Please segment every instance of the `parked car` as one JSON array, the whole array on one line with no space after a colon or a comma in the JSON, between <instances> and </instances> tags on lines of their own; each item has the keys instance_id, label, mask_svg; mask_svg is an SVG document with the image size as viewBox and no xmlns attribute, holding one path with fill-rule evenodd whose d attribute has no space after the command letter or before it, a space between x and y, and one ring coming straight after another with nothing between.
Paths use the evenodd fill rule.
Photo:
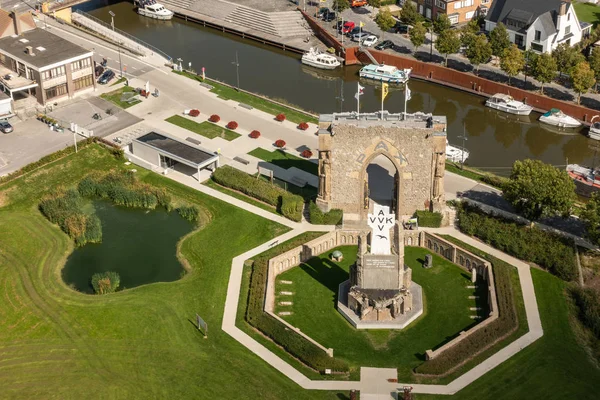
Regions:
<instances>
[{"instance_id":1,"label":"parked car","mask_svg":"<svg viewBox=\"0 0 600 400\"><path fill-rule=\"evenodd\" d=\"M342 31L344 22L343 19L339 19L333 27L335 29L340 32Z\"/></svg>"},{"instance_id":2,"label":"parked car","mask_svg":"<svg viewBox=\"0 0 600 400\"><path fill-rule=\"evenodd\" d=\"M399 21L398 20L392 29L393 32L400 34L407 34L409 30L409 26L404 24Z\"/></svg>"},{"instance_id":3,"label":"parked car","mask_svg":"<svg viewBox=\"0 0 600 400\"><path fill-rule=\"evenodd\" d=\"M342 28L342 32L343 34L347 34L351 32L354 28L355 30L355 23L351 21L346 21L343 26Z\"/></svg>"},{"instance_id":4,"label":"parked car","mask_svg":"<svg viewBox=\"0 0 600 400\"><path fill-rule=\"evenodd\" d=\"M315 17L320 18L322 18L324 14L329 12L330 11L328 7L322 7L315 13Z\"/></svg>"},{"instance_id":5,"label":"parked car","mask_svg":"<svg viewBox=\"0 0 600 400\"><path fill-rule=\"evenodd\" d=\"M367 37L372 35L368 32L365 32L363 31L352 35L352 41L359 42L360 42L366 38Z\"/></svg>"},{"instance_id":6,"label":"parked car","mask_svg":"<svg viewBox=\"0 0 600 400\"><path fill-rule=\"evenodd\" d=\"M95 68L95 76L96 78L100 77L103 73L104 71L104 67L100 65L97 65Z\"/></svg>"},{"instance_id":7,"label":"parked car","mask_svg":"<svg viewBox=\"0 0 600 400\"><path fill-rule=\"evenodd\" d=\"M394 43L390 40L385 40L381 42L374 47L377 50L384 50L388 48L392 48L394 45Z\"/></svg>"},{"instance_id":8,"label":"parked car","mask_svg":"<svg viewBox=\"0 0 600 400\"><path fill-rule=\"evenodd\" d=\"M98 81L98 83L102 84L106 84L115 77L115 74L113 70L107 69L101 76Z\"/></svg>"},{"instance_id":9,"label":"parked car","mask_svg":"<svg viewBox=\"0 0 600 400\"><path fill-rule=\"evenodd\" d=\"M331 11L328 11L330 12L324 14L322 18L324 22L330 22L336 19L336 15L335 12Z\"/></svg>"},{"instance_id":10,"label":"parked car","mask_svg":"<svg viewBox=\"0 0 600 400\"><path fill-rule=\"evenodd\" d=\"M356 26L349 31L346 35L351 38L354 35L360 33L358 32L362 32L362 28L358 27L360 26Z\"/></svg>"},{"instance_id":11,"label":"parked car","mask_svg":"<svg viewBox=\"0 0 600 400\"><path fill-rule=\"evenodd\" d=\"M0 131L1 131L6 134L12 132L13 132L13 128L11 124L7 121L5 120L1 120L0 123Z\"/></svg>"},{"instance_id":12,"label":"parked car","mask_svg":"<svg viewBox=\"0 0 600 400\"><path fill-rule=\"evenodd\" d=\"M362 44L363 46L370 47L374 45L378 40L378 37L374 35L370 35L363 39Z\"/></svg>"},{"instance_id":13,"label":"parked car","mask_svg":"<svg viewBox=\"0 0 600 400\"><path fill-rule=\"evenodd\" d=\"M350 6L354 8L357 7L361 7L367 5L367 0L351 0L350 5Z\"/></svg>"}]
</instances>

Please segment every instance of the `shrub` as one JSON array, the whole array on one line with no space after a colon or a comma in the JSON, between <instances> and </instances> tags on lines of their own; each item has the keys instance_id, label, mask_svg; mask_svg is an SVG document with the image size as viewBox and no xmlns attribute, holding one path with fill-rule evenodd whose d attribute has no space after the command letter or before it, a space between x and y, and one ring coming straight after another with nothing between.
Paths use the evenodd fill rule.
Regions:
<instances>
[{"instance_id":1,"label":"shrub","mask_svg":"<svg viewBox=\"0 0 600 400\"><path fill-rule=\"evenodd\" d=\"M286 120L286 118L285 114L281 113L279 114L274 118L278 121L281 122Z\"/></svg>"},{"instance_id":2,"label":"shrub","mask_svg":"<svg viewBox=\"0 0 600 400\"><path fill-rule=\"evenodd\" d=\"M577 314L580 321L591 333L587 341L592 352L595 358L600 360L600 293L595 289L590 287L582 288L582 287L573 285L573 286L569 288L569 293L577 309Z\"/></svg>"},{"instance_id":3,"label":"shrub","mask_svg":"<svg viewBox=\"0 0 600 400\"><path fill-rule=\"evenodd\" d=\"M256 139L260 137L261 135L261 134L258 130L254 130L249 134L250 138Z\"/></svg>"},{"instance_id":4,"label":"shrub","mask_svg":"<svg viewBox=\"0 0 600 400\"><path fill-rule=\"evenodd\" d=\"M177 210L177 211L181 217L191 222L198 222L200 214L200 210L195 206L180 206Z\"/></svg>"},{"instance_id":5,"label":"shrub","mask_svg":"<svg viewBox=\"0 0 600 400\"><path fill-rule=\"evenodd\" d=\"M425 210L417 210L414 215L414 216L418 218L418 223L420 227L431 227L436 228L441 226L442 214L438 212L432 212Z\"/></svg>"},{"instance_id":6,"label":"shrub","mask_svg":"<svg viewBox=\"0 0 600 400\"><path fill-rule=\"evenodd\" d=\"M284 148L286 144L285 140L279 139L274 143L276 147L280 148Z\"/></svg>"},{"instance_id":7,"label":"shrub","mask_svg":"<svg viewBox=\"0 0 600 400\"><path fill-rule=\"evenodd\" d=\"M343 215L343 211L339 209L333 209L325 213L318 207L314 201L309 202L309 213L310 223L314 224L323 225L339 225L342 221Z\"/></svg>"},{"instance_id":8,"label":"shrub","mask_svg":"<svg viewBox=\"0 0 600 400\"><path fill-rule=\"evenodd\" d=\"M301 157L307 158L311 158L313 155L312 151L307 149L303 151L302 151L301 155L303 156Z\"/></svg>"},{"instance_id":9,"label":"shrub","mask_svg":"<svg viewBox=\"0 0 600 400\"><path fill-rule=\"evenodd\" d=\"M306 130L310 127L309 126L306 122L303 122L298 125L298 129L305 131Z\"/></svg>"},{"instance_id":10,"label":"shrub","mask_svg":"<svg viewBox=\"0 0 600 400\"><path fill-rule=\"evenodd\" d=\"M281 196L281 201L280 210L283 216L293 221L300 222L302 218L302 214L304 205L304 200L301 196L292 194L286 194Z\"/></svg>"},{"instance_id":11,"label":"shrub","mask_svg":"<svg viewBox=\"0 0 600 400\"><path fill-rule=\"evenodd\" d=\"M191 111L190 109L189 115L193 117L196 117L200 115L200 111L196 109L192 109Z\"/></svg>"},{"instance_id":12,"label":"shrub","mask_svg":"<svg viewBox=\"0 0 600 400\"><path fill-rule=\"evenodd\" d=\"M228 129L233 130L237 129L238 125L239 124L235 121L230 121L226 126Z\"/></svg>"},{"instance_id":13,"label":"shrub","mask_svg":"<svg viewBox=\"0 0 600 400\"><path fill-rule=\"evenodd\" d=\"M246 321L256 328L295 357L310 367L323 373L327 368L335 372L346 372L350 369L344 361L330 357L321 349L264 312L263 308L268 272L268 260L276 255L289 250L321 235L320 233L311 232L297 237L255 257L252 264L252 269L246 314Z\"/></svg>"},{"instance_id":14,"label":"shrub","mask_svg":"<svg viewBox=\"0 0 600 400\"><path fill-rule=\"evenodd\" d=\"M96 294L106 294L115 292L118 288L120 284L120 277L118 273L111 271L106 272L97 273L92 276L91 281L93 287Z\"/></svg>"},{"instance_id":15,"label":"shrub","mask_svg":"<svg viewBox=\"0 0 600 400\"><path fill-rule=\"evenodd\" d=\"M224 166L214 170L212 177L215 182L227 187L234 189L265 202L273 206L279 206L279 197L286 191L268 183L257 179L241 171L229 166Z\"/></svg>"},{"instance_id":16,"label":"shrub","mask_svg":"<svg viewBox=\"0 0 600 400\"><path fill-rule=\"evenodd\" d=\"M209 119L210 122L217 123L220 121L220 116L215 114L214 114L210 116Z\"/></svg>"},{"instance_id":17,"label":"shrub","mask_svg":"<svg viewBox=\"0 0 600 400\"><path fill-rule=\"evenodd\" d=\"M461 231L469 235L475 236L494 247L517 258L535 263L545 268L553 274L567 281L573 280L577 275L577 270L573 245L571 241L555 234L515 223L496 217L487 216L476 207L460 203L457 208L458 226Z\"/></svg>"}]
</instances>

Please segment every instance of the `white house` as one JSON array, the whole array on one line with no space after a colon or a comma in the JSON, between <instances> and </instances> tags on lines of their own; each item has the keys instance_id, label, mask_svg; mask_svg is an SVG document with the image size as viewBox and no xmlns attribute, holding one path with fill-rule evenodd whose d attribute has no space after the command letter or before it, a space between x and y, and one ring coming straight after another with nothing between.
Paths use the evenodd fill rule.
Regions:
<instances>
[{"instance_id":1,"label":"white house","mask_svg":"<svg viewBox=\"0 0 600 400\"><path fill-rule=\"evenodd\" d=\"M580 23L576 15L574 8L571 3L560 0L495 0L485 19L485 28L489 33L500 22L506 26L511 41L522 49L531 49L538 52L550 52L560 44L565 42L570 45L576 44L589 34L592 26L588 23Z\"/></svg>"}]
</instances>

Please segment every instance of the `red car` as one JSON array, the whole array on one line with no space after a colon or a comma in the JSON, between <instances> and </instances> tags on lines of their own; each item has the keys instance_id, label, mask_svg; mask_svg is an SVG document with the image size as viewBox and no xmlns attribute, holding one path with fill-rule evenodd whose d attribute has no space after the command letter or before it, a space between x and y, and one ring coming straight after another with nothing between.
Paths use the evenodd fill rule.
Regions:
<instances>
[{"instance_id":1,"label":"red car","mask_svg":"<svg viewBox=\"0 0 600 400\"><path fill-rule=\"evenodd\" d=\"M355 25L355 23L351 21L346 21L348 22L345 22L342 28L342 33L346 34L347 33L348 33L354 29Z\"/></svg>"}]
</instances>

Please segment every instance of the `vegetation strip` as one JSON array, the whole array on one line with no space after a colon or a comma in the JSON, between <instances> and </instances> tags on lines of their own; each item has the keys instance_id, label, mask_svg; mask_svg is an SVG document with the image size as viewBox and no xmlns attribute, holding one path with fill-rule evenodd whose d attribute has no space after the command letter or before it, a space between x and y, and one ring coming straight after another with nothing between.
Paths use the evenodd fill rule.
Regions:
<instances>
[{"instance_id":1,"label":"vegetation strip","mask_svg":"<svg viewBox=\"0 0 600 400\"><path fill-rule=\"evenodd\" d=\"M111 102L121 108L126 109L141 102L141 100L137 99L130 101L122 101L122 95L126 93L132 93L134 98L136 94L133 87L127 86L123 87L118 89L107 93L102 94L100 97L106 100Z\"/></svg>"},{"instance_id":2,"label":"vegetation strip","mask_svg":"<svg viewBox=\"0 0 600 400\"><path fill-rule=\"evenodd\" d=\"M179 115L174 115L164 120L182 128L211 139L218 137L231 141L241 136L241 135L230 130L219 126L210 122L206 121L199 123Z\"/></svg>"}]
</instances>

